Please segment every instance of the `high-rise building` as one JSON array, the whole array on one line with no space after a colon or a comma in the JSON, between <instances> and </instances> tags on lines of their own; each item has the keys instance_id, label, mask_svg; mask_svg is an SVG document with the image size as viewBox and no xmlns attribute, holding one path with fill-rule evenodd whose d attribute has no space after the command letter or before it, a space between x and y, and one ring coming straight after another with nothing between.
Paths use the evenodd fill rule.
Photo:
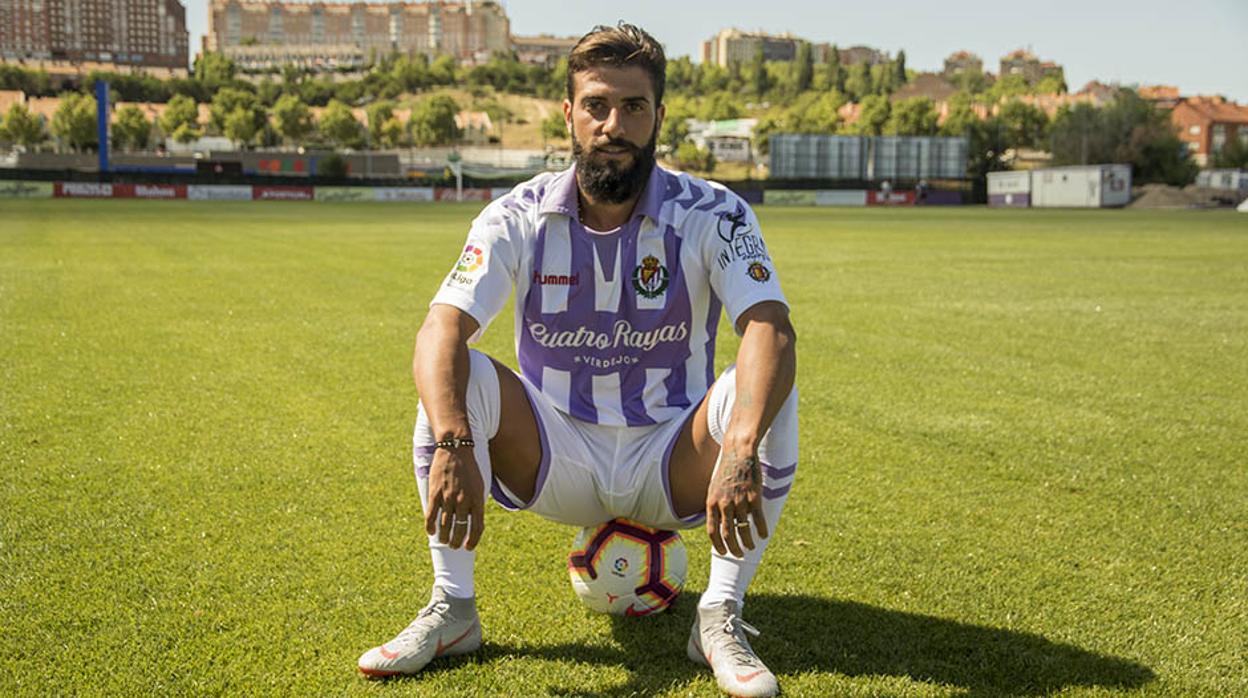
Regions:
<instances>
[{"instance_id":1,"label":"high-rise building","mask_svg":"<svg viewBox=\"0 0 1248 698\"><path fill-rule=\"evenodd\" d=\"M758 32L746 32L736 29L724 29L708 40L701 43L700 60L705 63L711 63L726 68L753 60L761 48L764 61L792 61L797 57L798 45L806 41L787 33L775 35ZM865 46L852 46L847 48L837 48L837 59L841 65L849 66L858 63L873 65L887 62L890 58L887 53ZM811 44L812 61L817 64L826 63L830 58L833 46L828 43Z\"/></svg>"},{"instance_id":2,"label":"high-rise building","mask_svg":"<svg viewBox=\"0 0 1248 698\"><path fill-rule=\"evenodd\" d=\"M746 32L736 29L724 29L701 45L701 62L708 62L727 68L734 64L747 63L753 59L761 48L765 61L791 61L796 57L797 45L802 40L788 34L774 35L758 32Z\"/></svg>"},{"instance_id":3,"label":"high-rise building","mask_svg":"<svg viewBox=\"0 0 1248 698\"><path fill-rule=\"evenodd\" d=\"M434 55L446 53L460 60L486 59L491 53L511 50L509 21L501 5L495 2L396 2L392 3L264 2L249 0L211 0L208 31L204 38L204 50L224 52L245 70L266 70L288 63L321 70L361 67L369 57L394 53Z\"/></svg>"},{"instance_id":4,"label":"high-rise building","mask_svg":"<svg viewBox=\"0 0 1248 698\"><path fill-rule=\"evenodd\" d=\"M185 69L187 65L189 37L185 20L185 9L179 0L5 0L0 6L0 59L7 61L39 61L73 63L90 62L131 66Z\"/></svg>"}]
</instances>

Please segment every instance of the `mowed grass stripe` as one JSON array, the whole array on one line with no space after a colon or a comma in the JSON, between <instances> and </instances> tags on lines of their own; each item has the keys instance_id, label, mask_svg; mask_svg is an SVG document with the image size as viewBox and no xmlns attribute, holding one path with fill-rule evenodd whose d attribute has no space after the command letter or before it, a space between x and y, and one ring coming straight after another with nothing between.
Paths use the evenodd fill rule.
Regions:
<instances>
[{"instance_id":1,"label":"mowed grass stripe","mask_svg":"<svg viewBox=\"0 0 1248 698\"><path fill-rule=\"evenodd\" d=\"M573 530L491 507L477 575L488 643L480 657L446 663L419 680L372 685L353 675L355 657L400 629L426 598L429 573L408 449L416 396L410 380L411 343L430 297L457 255L476 205L40 201L0 203L0 629L0 693L37 695L66 692L490 695L715 695L714 681L682 657L694 596L663 617L628 623L587 614L569 591L563 561ZM804 455L784 521L752 590L746 613L765 633L755 644L792 695L1238 694L1248 690L1242 658L1248 617L1248 484L1242 455L1248 426L1248 228L1236 214L950 210L758 209L798 328ZM483 349L515 365L507 310L484 337ZM692 530L690 591L704 587L708 545ZM731 360L736 338L721 324L720 366Z\"/></svg>"}]
</instances>

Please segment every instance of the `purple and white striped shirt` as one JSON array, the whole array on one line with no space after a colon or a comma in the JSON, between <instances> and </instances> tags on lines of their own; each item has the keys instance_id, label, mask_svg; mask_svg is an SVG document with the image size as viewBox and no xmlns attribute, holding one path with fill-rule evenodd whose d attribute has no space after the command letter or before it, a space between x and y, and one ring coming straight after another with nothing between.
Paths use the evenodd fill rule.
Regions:
<instances>
[{"instance_id":1,"label":"purple and white striped shirt","mask_svg":"<svg viewBox=\"0 0 1248 698\"><path fill-rule=\"evenodd\" d=\"M578 198L574 170L539 175L487 206L473 224L461 256L430 304L450 304L472 315L481 325L474 342L502 309L514 287L517 355L521 372L565 413L589 423L636 426L660 423L675 418L702 398L713 382L716 328L723 308L734 324L742 312L761 301L785 301L753 211L740 197L720 185L655 167L630 220L622 228L604 233L587 230L578 221Z\"/></svg>"}]
</instances>

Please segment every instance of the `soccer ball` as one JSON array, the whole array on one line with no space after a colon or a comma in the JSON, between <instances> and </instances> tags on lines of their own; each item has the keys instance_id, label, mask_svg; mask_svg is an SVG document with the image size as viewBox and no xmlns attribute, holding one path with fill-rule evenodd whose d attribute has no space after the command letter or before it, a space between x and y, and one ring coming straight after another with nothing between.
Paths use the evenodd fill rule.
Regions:
<instances>
[{"instance_id":1,"label":"soccer ball","mask_svg":"<svg viewBox=\"0 0 1248 698\"><path fill-rule=\"evenodd\" d=\"M687 550L678 532L656 529L625 519L619 518L599 525L582 529L577 536L568 559L568 567L573 589L585 604L594 611L619 615L642 616L665 610L680 593L687 575Z\"/></svg>"}]
</instances>

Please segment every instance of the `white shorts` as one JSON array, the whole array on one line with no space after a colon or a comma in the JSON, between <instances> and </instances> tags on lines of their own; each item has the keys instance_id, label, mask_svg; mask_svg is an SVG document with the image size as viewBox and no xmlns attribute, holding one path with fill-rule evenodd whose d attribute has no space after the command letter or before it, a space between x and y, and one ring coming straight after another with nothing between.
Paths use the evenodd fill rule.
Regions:
<instances>
[{"instance_id":1,"label":"white shorts","mask_svg":"<svg viewBox=\"0 0 1248 698\"><path fill-rule=\"evenodd\" d=\"M540 432L542 458L532 501L524 502L494 477L490 493L503 507L512 510L527 510L554 521L577 526L592 526L617 517L624 517L655 528L670 530L699 526L706 514L701 511L683 519L674 512L671 496L669 470L672 451L683 427L697 409L697 403L676 418L660 424L636 427L596 425L579 420L557 409L540 390L518 375L527 392ZM712 407L730 402L735 383L733 370L729 368L711 388ZM710 409L712 423L723 411ZM712 429L713 434L722 435L722 429Z\"/></svg>"}]
</instances>

